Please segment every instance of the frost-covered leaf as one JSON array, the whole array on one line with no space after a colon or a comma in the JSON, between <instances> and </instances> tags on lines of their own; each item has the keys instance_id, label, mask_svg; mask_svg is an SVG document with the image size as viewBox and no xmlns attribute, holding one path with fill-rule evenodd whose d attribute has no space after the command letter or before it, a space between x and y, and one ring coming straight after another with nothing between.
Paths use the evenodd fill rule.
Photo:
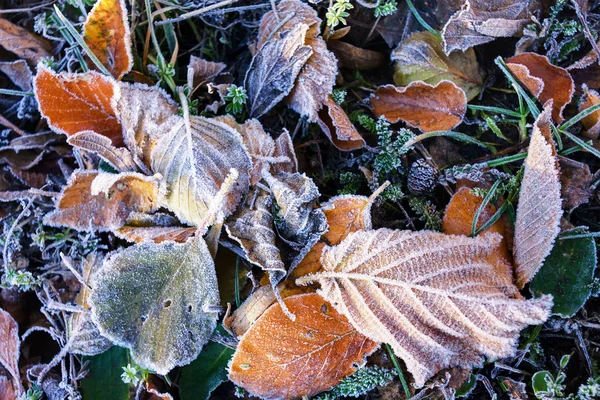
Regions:
<instances>
[{"instance_id":1,"label":"frost-covered leaf","mask_svg":"<svg viewBox=\"0 0 600 400\"><path fill-rule=\"evenodd\" d=\"M597 257L596 246L594 238L582 238L557 240L551 252L545 260L543 265L533 279L530 286L531 293L535 295L551 294L554 300L553 313L565 318L573 316L585 303L591 294L595 271L597 264ZM586 233L586 229L577 228L564 233L566 236Z\"/></svg>"},{"instance_id":2,"label":"frost-covered leaf","mask_svg":"<svg viewBox=\"0 0 600 400\"><path fill-rule=\"evenodd\" d=\"M317 122L323 131L336 148L346 151L359 149L365 146L365 141L356 129L342 108L329 96L328 97L323 107L318 113L319 118Z\"/></svg>"},{"instance_id":3,"label":"frost-covered leaf","mask_svg":"<svg viewBox=\"0 0 600 400\"><path fill-rule=\"evenodd\" d=\"M329 227L328 231L323 234L323 238L331 245L337 245L351 233L360 230L368 230L372 229L371 210L374 198L379 194L379 190L370 197L354 195L343 195L334 197L324 204L323 208Z\"/></svg>"},{"instance_id":4,"label":"frost-covered leaf","mask_svg":"<svg viewBox=\"0 0 600 400\"><path fill-rule=\"evenodd\" d=\"M19 58L26 60L30 65L35 65L45 57L50 57L52 48L50 42L40 36L34 34L19 26L12 23L8 19L0 18L0 46L13 53Z\"/></svg>"},{"instance_id":5,"label":"frost-covered leaf","mask_svg":"<svg viewBox=\"0 0 600 400\"><path fill-rule=\"evenodd\" d=\"M267 399L292 399L311 396L334 387L345 377L356 371L357 367L364 363L364 358L377 348L378 344L359 334L343 315L338 312L318 295L313 293L293 296L284 299L284 303L296 317L295 323L283 312L280 304L273 304L242 337L230 366L229 378L236 384L242 387L252 395Z\"/></svg>"},{"instance_id":6,"label":"frost-covered leaf","mask_svg":"<svg viewBox=\"0 0 600 400\"><path fill-rule=\"evenodd\" d=\"M327 42L327 47L333 52L339 63L339 67L347 68L351 70L374 70L381 67L387 63L387 56L383 53L358 47L351 44L334 39L330 36Z\"/></svg>"},{"instance_id":7,"label":"frost-covered leaf","mask_svg":"<svg viewBox=\"0 0 600 400\"><path fill-rule=\"evenodd\" d=\"M109 78L95 72L89 72L78 74L66 73L56 74L50 69L40 64L34 82L35 93L39 104L40 113L44 116L53 130L70 136L82 131L90 130L109 138L115 146L122 145L123 141L122 129L111 103L112 98L118 90L116 83Z\"/></svg>"},{"instance_id":8,"label":"frost-covered leaf","mask_svg":"<svg viewBox=\"0 0 600 400\"><path fill-rule=\"evenodd\" d=\"M300 71L312 53L311 47L304 45L308 24L299 24L292 30L265 43L254 56L246 74L244 85L248 94L248 112L251 117L259 117L267 112L289 94Z\"/></svg>"},{"instance_id":9,"label":"frost-covered leaf","mask_svg":"<svg viewBox=\"0 0 600 400\"><path fill-rule=\"evenodd\" d=\"M18 394L23 393L23 387L21 381L18 363L20 356L20 342L17 322L13 318L10 314L1 308L0 309L0 343L3 343L0 347L0 365L6 369L12 378L13 387Z\"/></svg>"},{"instance_id":10,"label":"frost-covered leaf","mask_svg":"<svg viewBox=\"0 0 600 400\"><path fill-rule=\"evenodd\" d=\"M520 299L510 273L502 274L485 260L500 244L500 235L486 234L471 238L426 231L419 232L380 229L353 232L337 246L325 248L322 258L323 272L296 279L296 283L303 284L316 281L321 284L320 294L351 321L358 331L373 340L390 344L396 355L403 359L414 378L416 387L422 387L426 380L442 369L457 366L469 367L482 363L484 356L498 358L509 356L515 352L520 330L530 324L539 324L547 319L552 304L550 296L532 300Z\"/></svg>"},{"instance_id":11,"label":"frost-covered leaf","mask_svg":"<svg viewBox=\"0 0 600 400\"><path fill-rule=\"evenodd\" d=\"M525 26L532 23L532 17L540 8L540 0L520 0L516 1L510 0L466 0L461 10L456 12L448 21L441 32L444 43L444 51L448 54L457 50L464 51L475 46L490 42L500 37L507 37L520 36Z\"/></svg>"},{"instance_id":12,"label":"frost-covered leaf","mask_svg":"<svg viewBox=\"0 0 600 400\"><path fill-rule=\"evenodd\" d=\"M156 243L160 243L164 241L172 241L180 243L184 243L195 234L196 228L176 226L135 226L127 224L114 231L114 234L118 237L133 243L139 243L150 240Z\"/></svg>"},{"instance_id":13,"label":"frost-covered leaf","mask_svg":"<svg viewBox=\"0 0 600 400\"><path fill-rule=\"evenodd\" d=\"M590 139L597 139L600 135L600 110L597 110L580 120L585 129L584 136ZM583 94L580 99L578 107L580 112L581 112L593 106L600 104L600 95L594 90L588 88L585 84L583 87Z\"/></svg>"},{"instance_id":14,"label":"frost-covered leaf","mask_svg":"<svg viewBox=\"0 0 600 400\"><path fill-rule=\"evenodd\" d=\"M291 137L285 129L276 140L275 138L275 150L273 156L276 158L286 158L290 161L277 163L272 166L272 168L274 173L279 173L283 172L292 173L298 172L298 163Z\"/></svg>"},{"instance_id":15,"label":"frost-covered leaf","mask_svg":"<svg viewBox=\"0 0 600 400\"><path fill-rule=\"evenodd\" d=\"M83 27L83 37L86 44L92 52L114 77L120 80L124 75L130 71L133 64L133 57L131 53L131 40L129 26L127 19L127 10L124 0L98 0L88 15Z\"/></svg>"},{"instance_id":16,"label":"frost-covered leaf","mask_svg":"<svg viewBox=\"0 0 600 400\"><path fill-rule=\"evenodd\" d=\"M545 259L551 251L556 237L560 231L560 221L562 214L561 186L559 180L558 163L553 141L551 135L551 105L547 105L535 122L528 150L528 155L524 163L525 168L519 195L515 226L515 231L513 251L515 264L516 284L520 288L530 281L542 265Z\"/></svg>"},{"instance_id":17,"label":"frost-covered leaf","mask_svg":"<svg viewBox=\"0 0 600 400\"><path fill-rule=\"evenodd\" d=\"M68 143L81 149L93 152L112 165L119 172L137 171L137 167L130 151L124 147L115 147L109 138L91 131L82 131L68 138Z\"/></svg>"},{"instance_id":18,"label":"frost-covered leaf","mask_svg":"<svg viewBox=\"0 0 600 400\"><path fill-rule=\"evenodd\" d=\"M190 90L193 90L200 85L209 81L221 73L226 67L225 63L207 61L198 57L191 55L187 70L187 83Z\"/></svg>"},{"instance_id":19,"label":"frost-covered leaf","mask_svg":"<svg viewBox=\"0 0 600 400\"><path fill-rule=\"evenodd\" d=\"M218 286L212 258L202 238L194 238L183 244L168 242L157 244L150 242L137 244L113 254L93 276L92 283L93 291L89 299L92 310L92 317L100 329L101 333L115 343L129 348L133 357L140 366L164 375L176 366L186 365L197 357L216 325L217 314L209 308L219 305Z\"/></svg>"},{"instance_id":20,"label":"frost-covered leaf","mask_svg":"<svg viewBox=\"0 0 600 400\"><path fill-rule=\"evenodd\" d=\"M159 207L158 198L158 188L155 182L140 174L134 173L113 174L99 173L95 171L75 171L71 176L67 185L63 190L54 210L45 216L44 223L51 226L67 227L83 231L109 231L121 227L133 212L151 212ZM103 181L105 177L110 179L110 187L102 183L104 189L92 194L92 184L100 176Z\"/></svg>"},{"instance_id":21,"label":"frost-covered leaf","mask_svg":"<svg viewBox=\"0 0 600 400\"><path fill-rule=\"evenodd\" d=\"M191 224L203 231L215 222L223 220L233 212L242 196L248 190L251 161L240 136L235 130L225 124L214 119L193 116L188 119L178 118L170 130L158 142L151 153L151 165L154 172L162 175L161 189L164 194L161 200L162 204L174 212L183 223Z\"/></svg>"},{"instance_id":22,"label":"frost-covered leaf","mask_svg":"<svg viewBox=\"0 0 600 400\"><path fill-rule=\"evenodd\" d=\"M4 73L10 80L14 84L23 91L28 92L32 92L32 84L33 76L31 70L27 64L24 60L18 60L10 62L6 61L4 62L0 62L0 72Z\"/></svg>"},{"instance_id":23,"label":"frost-covered leaf","mask_svg":"<svg viewBox=\"0 0 600 400\"><path fill-rule=\"evenodd\" d=\"M415 81L423 81L433 86L444 80L448 80L455 83L459 87L464 90L469 101L479 94L484 84L485 75L479 66L474 50L470 49L463 52L457 52L447 55L443 52L441 39L430 32L426 31L415 33L402 42L391 54L391 59L395 62L394 81L397 86L406 86Z\"/></svg>"},{"instance_id":24,"label":"frost-covered leaf","mask_svg":"<svg viewBox=\"0 0 600 400\"><path fill-rule=\"evenodd\" d=\"M382 116L392 123L402 120L410 126L417 128L424 132L450 130L461 123L467 108L467 99L463 90L450 81L442 81L433 86L421 81L415 81L405 87L396 87L392 85L380 86L371 98L375 114Z\"/></svg>"},{"instance_id":25,"label":"frost-covered leaf","mask_svg":"<svg viewBox=\"0 0 600 400\"><path fill-rule=\"evenodd\" d=\"M573 80L568 71L563 68L552 65L547 57L534 53L523 53L506 60L506 64L509 69L522 84L543 104L547 103L549 100L553 100L552 118L556 123L560 122L564 119L562 114L565 107L570 103L575 90Z\"/></svg>"},{"instance_id":26,"label":"frost-covered leaf","mask_svg":"<svg viewBox=\"0 0 600 400\"><path fill-rule=\"evenodd\" d=\"M75 312L69 317L67 328L68 347L70 352L76 354L92 356L103 352L110 348L112 344L107 338L103 337L91 318L88 300L91 290L88 286L82 285L80 290L74 302L86 312ZM81 275L85 282L89 282L93 273L99 268L102 262L102 256L96 253L92 253L83 261Z\"/></svg>"}]
</instances>

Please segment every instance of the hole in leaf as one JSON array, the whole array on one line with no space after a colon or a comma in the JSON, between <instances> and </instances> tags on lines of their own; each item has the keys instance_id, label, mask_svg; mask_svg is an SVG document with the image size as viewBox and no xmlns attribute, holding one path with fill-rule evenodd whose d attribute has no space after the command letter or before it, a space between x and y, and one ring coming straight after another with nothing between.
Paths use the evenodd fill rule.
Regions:
<instances>
[{"instance_id":1,"label":"hole in leaf","mask_svg":"<svg viewBox=\"0 0 600 400\"><path fill-rule=\"evenodd\" d=\"M327 304L323 304L321 307L321 309L322 313L326 314L328 311L328 309Z\"/></svg>"},{"instance_id":2,"label":"hole in leaf","mask_svg":"<svg viewBox=\"0 0 600 400\"><path fill-rule=\"evenodd\" d=\"M142 315L140 319L141 319L142 322L145 322L146 321L148 317L146 315Z\"/></svg>"},{"instance_id":3,"label":"hole in leaf","mask_svg":"<svg viewBox=\"0 0 600 400\"><path fill-rule=\"evenodd\" d=\"M167 299L163 304L164 308L168 308L170 307L172 303L171 299Z\"/></svg>"},{"instance_id":4,"label":"hole in leaf","mask_svg":"<svg viewBox=\"0 0 600 400\"><path fill-rule=\"evenodd\" d=\"M192 312L193 308L194 307L190 304L189 306L188 304L188 312Z\"/></svg>"}]
</instances>

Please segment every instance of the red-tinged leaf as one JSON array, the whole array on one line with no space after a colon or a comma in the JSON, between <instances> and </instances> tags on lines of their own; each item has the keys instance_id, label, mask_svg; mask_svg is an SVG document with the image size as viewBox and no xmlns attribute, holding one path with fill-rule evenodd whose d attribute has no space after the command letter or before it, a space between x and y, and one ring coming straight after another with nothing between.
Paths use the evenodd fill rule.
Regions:
<instances>
[{"instance_id":1,"label":"red-tinged leaf","mask_svg":"<svg viewBox=\"0 0 600 400\"><path fill-rule=\"evenodd\" d=\"M133 64L133 58L131 52L131 42L129 26L127 19L127 10L124 0L98 0L89 14L84 25L84 30L83 35L85 42L92 52L116 79L121 79L124 75L130 71Z\"/></svg>"},{"instance_id":2,"label":"red-tinged leaf","mask_svg":"<svg viewBox=\"0 0 600 400\"><path fill-rule=\"evenodd\" d=\"M392 85L380 86L371 99L375 114L383 116L392 123L402 120L410 126L426 132L445 130L449 130L461 123L466 111L467 100L464 91L451 81L443 81L434 86L417 80L405 87L396 87Z\"/></svg>"},{"instance_id":3,"label":"red-tinged leaf","mask_svg":"<svg viewBox=\"0 0 600 400\"><path fill-rule=\"evenodd\" d=\"M584 136L591 139L597 139L600 134L600 110L597 110L580 120L585 129ZM600 95L594 90L588 89L586 85L583 85L583 94L581 97L579 104L579 111L581 112L593 106L600 104Z\"/></svg>"},{"instance_id":4,"label":"red-tinged leaf","mask_svg":"<svg viewBox=\"0 0 600 400\"><path fill-rule=\"evenodd\" d=\"M47 119L48 123L53 130L70 136L82 131L89 130L110 138L114 146L119 146L123 144L122 129L113 109L111 102L116 90L116 85L111 79L95 72L89 72L81 74L57 74L48 68L41 66L34 80L35 92L42 115Z\"/></svg>"},{"instance_id":5,"label":"red-tinged leaf","mask_svg":"<svg viewBox=\"0 0 600 400\"><path fill-rule=\"evenodd\" d=\"M20 357L20 341L18 333L18 327L16 322L10 314L4 310L0 308L0 365L6 369L12 377L13 387L19 395L23 392L23 387L20 378L18 362Z\"/></svg>"},{"instance_id":6,"label":"red-tinged leaf","mask_svg":"<svg viewBox=\"0 0 600 400\"><path fill-rule=\"evenodd\" d=\"M359 149L365 146L365 141L356 129L342 108L329 96L326 101L323 108L318 113L319 118L317 121L322 130L330 140L339 150L348 151Z\"/></svg>"}]
</instances>

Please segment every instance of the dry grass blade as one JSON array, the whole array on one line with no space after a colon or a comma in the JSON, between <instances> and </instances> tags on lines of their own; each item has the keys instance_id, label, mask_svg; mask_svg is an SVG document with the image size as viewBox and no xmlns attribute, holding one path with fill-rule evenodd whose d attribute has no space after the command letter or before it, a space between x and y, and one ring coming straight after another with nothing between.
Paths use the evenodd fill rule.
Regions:
<instances>
[{"instance_id":1,"label":"dry grass blade","mask_svg":"<svg viewBox=\"0 0 600 400\"><path fill-rule=\"evenodd\" d=\"M516 284L520 289L533 278L552 249L556 237L560 231L559 227L562 214L561 186L559 178L558 163L553 142L551 136L551 105L547 105L535 122L526 160L524 174L520 190L515 226L515 234L513 250L516 267Z\"/></svg>"},{"instance_id":2,"label":"dry grass blade","mask_svg":"<svg viewBox=\"0 0 600 400\"><path fill-rule=\"evenodd\" d=\"M520 330L528 325L542 323L548 316L552 303L549 297L528 301L514 298L519 294L512 281L512 274L502 274L485 260L500 244L500 235L488 234L472 238L427 231L414 232L380 229L352 233L337 246L325 248L322 258L323 272L296 279L296 283L303 284L316 281L321 284L320 294L351 321L359 332L373 340L390 344L396 354L403 359L414 378L416 387L422 387L426 380L442 369L457 366L471 367L482 362L484 357L507 357L515 352Z\"/></svg>"}]
</instances>

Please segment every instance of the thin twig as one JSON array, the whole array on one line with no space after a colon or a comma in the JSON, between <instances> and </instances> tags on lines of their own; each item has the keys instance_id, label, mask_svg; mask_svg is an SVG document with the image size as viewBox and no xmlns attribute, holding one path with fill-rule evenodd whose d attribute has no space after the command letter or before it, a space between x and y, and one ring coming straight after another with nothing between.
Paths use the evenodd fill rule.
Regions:
<instances>
[{"instance_id":1,"label":"thin twig","mask_svg":"<svg viewBox=\"0 0 600 400\"><path fill-rule=\"evenodd\" d=\"M224 0L224 1L214 4L183 14L178 17L171 19L163 21L155 22L155 26L159 26L161 25L174 23L183 21L189 18L200 15L209 11L229 5L234 3L239 0Z\"/></svg>"},{"instance_id":2,"label":"thin twig","mask_svg":"<svg viewBox=\"0 0 600 400\"><path fill-rule=\"evenodd\" d=\"M3 116L0 113L0 124L5 126L13 130L13 131L21 136L27 136L28 134L19 128Z\"/></svg>"}]
</instances>

